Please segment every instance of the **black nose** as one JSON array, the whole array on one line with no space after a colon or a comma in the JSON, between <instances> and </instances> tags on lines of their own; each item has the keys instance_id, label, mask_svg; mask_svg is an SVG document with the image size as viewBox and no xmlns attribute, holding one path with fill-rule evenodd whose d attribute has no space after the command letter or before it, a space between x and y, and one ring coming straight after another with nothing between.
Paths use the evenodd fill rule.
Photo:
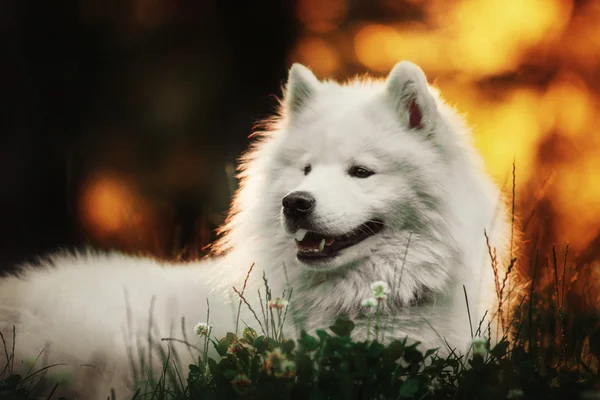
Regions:
<instances>
[{"instance_id":1,"label":"black nose","mask_svg":"<svg viewBox=\"0 0 600 400\"><path fill-rule=\"evenodd\" d=\"M313 210L316 202L315 198L311 194L307 192L301 191L293 192L289 194L282 199L283 210L285 215L294 218L300 218L308 216Z\"/></svg>"}]
</instances>

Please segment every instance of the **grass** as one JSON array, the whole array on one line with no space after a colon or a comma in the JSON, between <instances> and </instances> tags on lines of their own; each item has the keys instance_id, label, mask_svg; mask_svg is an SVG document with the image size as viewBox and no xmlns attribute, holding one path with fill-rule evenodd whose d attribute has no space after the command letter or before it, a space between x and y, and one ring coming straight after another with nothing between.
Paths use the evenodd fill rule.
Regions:
<instances>
[{"instance_id":1,"label":"grass","mask_svg":"<svg viewBox=\"0 0 600 400\"><path fill-rule=\"evenodd\" d=\"M260 313L253 310L260 332L246 326L240 335L231 332L224 338L204 336L204 348L190 346L190 351L196 351L198 362L181 371L176 366L177 354L164 350L149 339L148 345L158 351L163 367L157 378L147 371L151 355L138 354L136 359L131 355L139 390L133 398L186 400L199 399L500 399L561 399L598 398L600 394L600 381L598 373L598 354L593 351L591 340L598 326L598 315L582 315L577 304L570 305L568 298L571 275L564 265L560 272L555 248L545 272L555 278L540 286L542 272L538 253L532 264L534 271L531 284L511 310L511 319L506 322L511 339L504 338L492 348L481 324L476 330L473 349L465 357L454 352L443 358L435 348L423 352L403 337L383 344L378 339L358 341L351 338L355 323L342 317L332 325L311 335L303 332L296 341L285 338L281 328L286 318L292 291L287 289L285 299L273 297L265 277L265 291L262 295ZM51 383L45 375L51 366L29 371L24 377L15 372L14 347L9 348L2 334L6 364L0 372L0 399L32 399L43 389L50 400L60 383ZM206 357L208 345L214 347L220 357L213 359ZM243 289L238 292L241 307L246 303ZM373 318L372 323L378 326L378 318ZM18 332L13 330L12 335L18 339ZM182 330L187 330L182 320ZM185 336L183 342L190 343Z\"/></svg>"}]
</instances>

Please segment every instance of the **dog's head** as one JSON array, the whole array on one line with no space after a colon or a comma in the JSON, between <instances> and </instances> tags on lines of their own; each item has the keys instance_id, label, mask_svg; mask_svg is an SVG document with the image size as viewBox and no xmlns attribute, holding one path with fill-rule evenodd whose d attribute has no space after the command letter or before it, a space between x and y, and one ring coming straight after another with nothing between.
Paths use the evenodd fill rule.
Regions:
<instances>
[{"instance_id":1,"label":"dog's head","mask_svg":"<svg viewBox=\"0 0 600 400\"><path fill-rule=\"evenodd\" d=\"M439 134L441 124L436 103L422 71L411 62L398 63L384 82L358 80L344 85L319 81L306 67L296 64L291 68L283 102L283 128L278 141L270 150L269 183L268 196L274 196L269 203L279 210L280 229L285 232L288 245L293 247L301 264L311 269L326 270L353 264L392 245L400 233L417 229L426 222L427 210L438 206L445 169L444 154Z\"/></svg>"}]
</instances>

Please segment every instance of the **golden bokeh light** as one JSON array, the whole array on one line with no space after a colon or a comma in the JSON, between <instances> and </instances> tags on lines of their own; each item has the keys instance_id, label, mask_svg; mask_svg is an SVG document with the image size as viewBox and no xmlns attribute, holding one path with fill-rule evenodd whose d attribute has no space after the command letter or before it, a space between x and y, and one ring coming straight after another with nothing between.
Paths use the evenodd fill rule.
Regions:
<instances>
[{"instance_id":1,"label":"golden bokeh light","mask_svg":"<svg viewBox=\"0 0 600 400\"><path fill-rule=\"evenodd\" d=\"M600 110L593 96L586 87L585 83L575 76L555 79L545 94L543 100L543 114L545 119L547 131L559 127L562 133L575 138L586 133L590 126L594 123L595 116Z\"/></svg>"},{"instance_id":2,"label":"golden bokeh light","mask_svg":"<svg viewBox=\"0 0 600 400\"><path fill-rule=\"evenodd\" d=\"M570 4L559 0L466 0L459 2L447 13L433 14L440 27L439 33L446 39L444 44L453 68L476 75L487 75L512 70L517 66L521 56L529 47L554 38L561 33L568 21Z\"/></svg>"},{"instance_id":3,"label":"golden bokeh light","mask_svg":"<svg viewBox=\"0 0 600 400\"><path fill-rule=\"evenodd\" d=\"M100 169L89 177L80 192L78 212L82 227L88 239L98 246L116 247L123 251L134 252L138 254L148 253L157 257L166 258L173 256L173 245L174 235L177 228L173 226L173 209L166 203L150 199L138 191L133 178L107 170Z\"/></svg>"},{"instance_id":4,"label":"golden bokeh light","mask_svg":"<svg viewBox=\"0 0 600 400\"><path fill-rule=\"evenodd\" d=\"M568 30L557 45L557 51L562 57L565 63L574 64L578 66L582 66L596 73L600 65L600 2L596 1L590 1L583 4L580 10L575 14Z\"/></svg>"},{"instance_id":5,"label":"golden bokeh light","mask_svg":"<svg viewBox=\"0 0 600 400\"><path fill-rule=\"evenodd\" d=\"M513 70L517 65L523 52L531 46L556 38L565 28L568 21L569 3L553 0L467 0L450 5L441 3L428 8L427 27L422 24L406 23L399 26L391 26L379 24L370 24L362 28L355 36L355 47L356 55L360 62L371 70L379 72L389 70L399 59L409 59L426 69L435 70L456 70L476 76L483 76Z\"/></svg>"},{"instance_id":6,"label":"golden bokeh light","mask_svg":"<svg viewBox=\"0 0 600 400\"><path fill-rule=\"evenodd\" d=\"M116 234L123 229L129 228L129 225L136 225L139 221L141 217L139 211L139 201L131 188L127 183L113 175L107 174L98 174L90 179L84 189L81 198L80 206L81 218L84 225L94 235L98 237L108 237Z\"/></svg>"},{"instance_id":7,"label":"golden bokeh light","mask_svg":"<svg viewBox=\"0 0 600 400\"><path fill-rule=\"evenodd\" d=\"M301 63L307 66L320 77L327 78L331 77L340 67L340 59L335 47L323 39L316 37L308 36L298 41L294 50L291 55L292 61Z\"/></svg>"},{"instance_id":8,"label":"golden bokeh light","mask_svg":"<svg viewBox=\"0 0 600 400\"><path fill-rule=\"evenodd\" d=\"M461 113L472 129L474 144L481 153L488 171L498 182L503 183L512 169L513 159L518 167L519 173L519 182L526 182L534 172L536 149L539 141L544 135L540 121L539 94L531 90L521 89L507 93L500 99L491 100L479 93L474 85L458 80L442 80L436 84L441 91L444 99Z\"/></svg>"},{"instance_id":9,"label":"golden bokeh light","mask_svg":"<svg viewBox=\"0 0 600 400\"><path fill-rule=\"evenodd\" d=\"M558 228L562 237L569 240L576 248L582 248L598 234L598 223L600 219L600 152L597 148L586 156L584 154L561 168L556 177L555 187L559 188L552 198L554 207L561 216L558 220Z\"/></svg>"},{"instance_id":10,"label":"golden bokeh light","mask_svg":"<svg viewBox=\"0 0 600 400\"><path fill-rule=\"evenodd\" d=\"M319 33L329 32L337 28L341 23L345 17L347 12L347 5L346 0L301 0L297 2L296 14L298 18L308 30Z\"/></svg>"},{"instance_id":11,"label":"golden bokeh light","mask_svg":"<svg viewBox=\"0 0 600 400\"><path fill-rule=\"evenodd\" d=\"M472 103L461 106L468 114L467 119L474 127L475 144L481 153L490 172L499 182L503 182L507 175L512 169L513 158L519 169L519 182L527 182L535 170L534 165L537 145L543 134L540 128L539 119L539 103L538 96L533 92L525 90L518 90L506 96L501 102L489 104L482 108L480 103Z\"/></svg>"},{"instance_id":12,"label":"golden bokeh light","mask_svg":"<svg viewBox=\"0 0 600 400\"><path fill-rule=\"evenodd\" d=\"M425 68L434 68L441 63L440 47L436 37L422 27L417 26L401 29L379 24L370 24L357 31L354 41L356 56L360 62L372 71L379 72L388 71L394 64L403 59L409 59Z\"/></svg>"},{"instance_id":13,"label":"golden bokeh light","mask_svg":"<svg viewBox=\"0 0 600 400\"><path fill-rule=\"evenodd\" d=\"M388 70L390 65L394 64L393 57L386 51L391 47L399 46L401 40L400 35L392 28L384 25L374 24L365 27L358 32L355 38L355 50L358 60L368 68L373 71L382 72Z\"/></svg>"}]
</instances>

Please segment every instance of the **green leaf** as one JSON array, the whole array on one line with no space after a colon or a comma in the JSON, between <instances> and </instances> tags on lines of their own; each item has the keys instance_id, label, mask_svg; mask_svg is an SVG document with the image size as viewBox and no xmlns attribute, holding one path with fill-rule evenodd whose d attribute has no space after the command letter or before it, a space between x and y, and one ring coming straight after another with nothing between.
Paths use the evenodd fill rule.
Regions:
<instances>
[{"instance_id":1,"label":"green leaf","mask_svg":"<svg viewBox=\"0 0 600 400\"><path fill-rule=\"evenodd\" d=\"M474 355L472 359L468 361L472 368L476 371L480 369L484 366L484 361L482 356L480 355Z\"/></svg>"},{"instance_id":2,"label":"green leaf","mask_svg":"<svg viewBox=\"0 0 600 400\"><path fill-rule=\"evenodd\" d=\"M411 377L406 380L400 387L399 394L402 397L413 397L418 391L420 382L418 379Z\"/></svg>"},{"instance_id":3,"label":"green leaf","mask_svg":"<svg viewBox=\"0 0 600 400\"><path fill-rule=\"evenodd\" d=\"M256 348L257 352L262 354L262 353L266 352L267 348L268 348L268 344L265 336L259 336L254 342L254 347Z\"/></svg>"},{"instance_id":4,"label":"green leaf","mask_svg":"<svg viewBox=\"0 0 600 400\"><path fill-rule=\"evenodd\" d=\"M218 369L218 365L216 361L214 359L210 358L209 360L208 358L208 363L209 369L213 376L217 376Z\"/></svg>"},{"instance_id":5,"label":"green leaf","mask_svg":"<svg viewBox=\"0 0 600 400\"><path fill-rule=\"evenodd\" d=\"M412 363L419 363L423 361L423 354L413 346L410 346L405 349L404 354L403 356L406 361Z\"/></svg>"},{"instance_id":6,"label":"green leaf","mask_svg":"<svg viewBox=\"0 0 600 400\"><path fill-rule=\"evenodd\" d=\"M285 340L281 346L284 353L291 354L295 347L295 342L292 340Z\"/></svg>"},{"instance_id":7,"label":"green leaf","mask_svg":"<svg viewBox=\"0 0 600 400\"><path fill-rule=\"evenodd\" d=\"M190 364L189 367L189 371L187 379L188 383L192 383L198 381L203 371L196 365Z\"/></svg>"},{"instance_id":8,"label":"green leaf","mask_svg":"<svg viewBox=\"0 0 600 400\"><path fill-rule=\"evenodd\" d=\"M395 360L399 359L403 355L405 347L405 343L401 341L397 340L394 340L388 347L388 352L390 356L391 359L395 361Z\"/></svg>"},{"instance_id":9,"label":"green leaf","mask_svg":"<svg viewBox=\"0 0 600 400\"><path fill-rule=\"evenodd\" d=\"M490 349L490 354L496 358L499 359L503 357L506 354L509 344L507 341L500 341L491 351Z\"/></svg>"},{"instance_id":10,"label":"green leaf","mask_svg":"<svg viewBox=\"0 0 600 400\"><path fill-rule=\"evenodd\" d=\"M222 357L224 357L227 353L227 352L229 345L226 341L225 337L224 339L222 339L218 342L213 342L213 344L218 354Z\"/></svg>"},{"instance_id":11,"label":"green leaf","mask_svg":"<svg viewBox=\"0 0 600 400\"><path fill-rule=\"evenodd\" d=\"M223 373L223 377L228 381L230 381L234 379L237 376L238 372L239 371L228 369L230 370L225 370Z\"/></svg>"},{"instance_id":12,"label":"green leaf","mask_svg":"<svg viewBox=\"0 0 600 400\"><path fill-rule=\"evenodd\" d=\"M354 322L353 322L346 317L340 317L336 319L333 325L330 326L331 331L337 335L341 337L349 337L355 326Z\"/></svg>"},{"instance_id":13,"label":"green leaf","mask_svg":"<svg viewBox=\"0 0 600 400\"><path fill-rule=\"evenodd\" d=\"M426 359L431 356L439 350L439 348L434 348L426 351L424 357Z\"/></svg>"},{"instance_id":14,"label":"green leaf","mask_svg":"<svg viewBox=\"0 0 600 400\"><path fill-rule=\"evenodd\" d=\"M238 340L238 338L236 334L231 332L228 332L226 335L225 339L227 340L229 344L233 343L233 342Z\"/></svg>"},{"instance_id":15,"label":"green leaf","mask_svg":"<svg viewBox=\"0 0 600 400\"><path fill-rule=\"evenodd\" d=\"M381 343L377 342L372 342L369 346L367 352L367 356L370 358L377 358L382 354L384 350L384 346Z\"/></svg>"},{"instance_id":16,"label":"green leaf","mask_svg":"<svg viewBox=\"0 0 600 400\"><path fill-rule=\"evenodd\" d=\"M253 345L258 336L255 330L249 327L245 327L242 333L242 338L248 342L249 344Z\"/></svg>"},{"instance_id":17,"label":"green leaf","mask_svg":"<svg viewBox=\"0 0 600 400\"><path fill-rule=\"evenodd\" d=\"M278 345L276 341L272 338L268 337L265 340L265 341L267 345L267 349L271 351L275 349Z\"/></svg>"},{"instance_id":18,"label":"green leaf","mask_svg":"<svg viewBox=\"0 0 600 400\"><path fill-rule=\"evenodd\" d=\"M320 341L325 341L326 339L330 337L330 336L326 331L318 329L316 332L317 336L322 340Z\"/></svg>"},{"instance_id":19,"label":"green leaf","mask_svg":"<svg viewBox=\"0 0 600 400\"><path fill-rule=\"evenodd\" d=\"M217 342L219 343L213 343L214 346L216 350L221 357L225 356L229 347L232 343L238 339L236 334L229 332L228 332L225 337L224 337Z\"/></svg>"},{"instance_id":20,"label":"green leaf","mask_svg":"<svg viewBox=\"0 0 600 400\"><path fill-rule=\"evenodd\" d=\"M302 330L300 340L299 338L298 343L302 351L307 352L313 351L317 349L318 347L318 343L316 339L312 336L308 334L304 331L303 332Z\"/></svg>"}]
</instances>

